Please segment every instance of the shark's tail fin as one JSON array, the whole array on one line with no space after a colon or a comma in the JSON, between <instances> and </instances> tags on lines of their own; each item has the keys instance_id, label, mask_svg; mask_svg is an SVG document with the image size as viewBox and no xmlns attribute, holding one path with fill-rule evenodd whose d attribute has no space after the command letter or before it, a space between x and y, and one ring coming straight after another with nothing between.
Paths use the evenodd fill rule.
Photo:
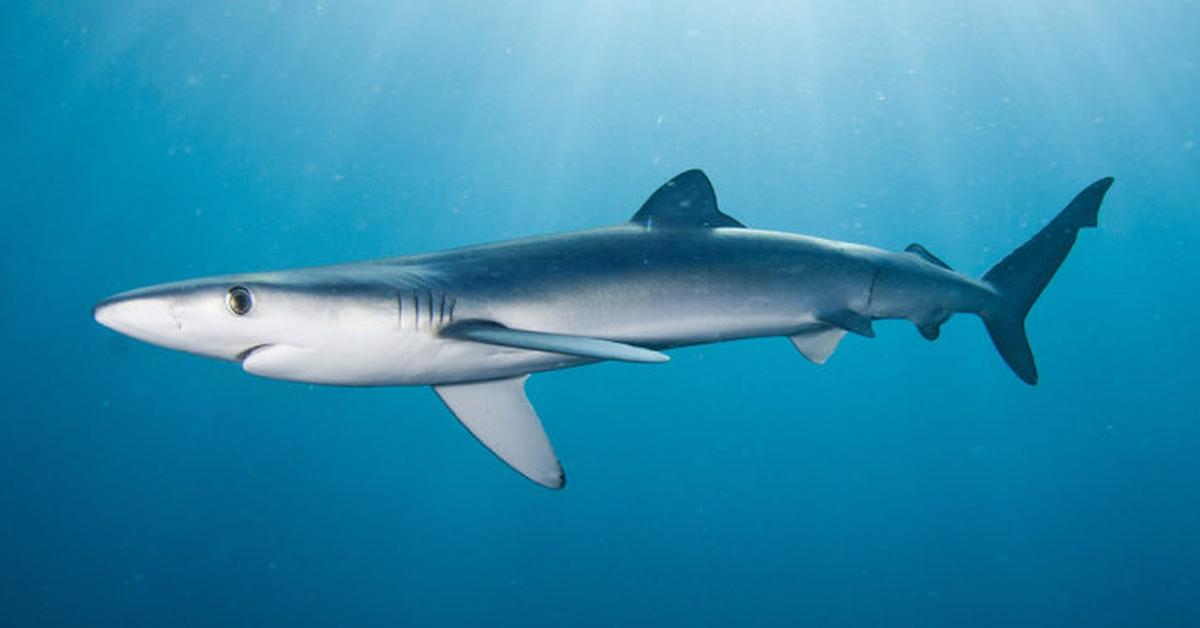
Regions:
<instances>
[{"instance_id":1,"label":"shark's tail fin","mask_svg":"<svg viewBox=\"0 0 1200 628\"><path fill-rule=\"evenodd\" d=\"M1041 231L994 266L984 275L983 280L995 289L999 298L979 313L996 348L1010 368L1026 383L1034 386L1038 379L1036 364L1025 332L1025 319L1031 307L1065 259L1072 247L1081 228L1097 226L1098 209L1105 194L1113 182L1111 176L1097 181L1086 188Z\"/></svg>"}]
</instances>

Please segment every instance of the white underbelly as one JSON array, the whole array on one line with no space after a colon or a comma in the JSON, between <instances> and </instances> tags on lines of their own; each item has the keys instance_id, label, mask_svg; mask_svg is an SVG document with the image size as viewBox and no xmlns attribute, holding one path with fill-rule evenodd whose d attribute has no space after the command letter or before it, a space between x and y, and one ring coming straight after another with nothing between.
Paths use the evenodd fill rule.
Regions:
<instances>
[{"instance_id":1,"label":"white underbelly","mask_svg":"<svg viewBox=\"0 0 1200 628\"><path fill-rule=\"evenodd\" d=\"M505 378L533 372L573 366L592 361L586 358L442 338L430 332L396 333L386 338L351 340L319 347L306 347L282 344L258 348L243 361L245 372L269 378L318 384L349 386L391 386L432 385Z\"/></svg>"}]
</instances>

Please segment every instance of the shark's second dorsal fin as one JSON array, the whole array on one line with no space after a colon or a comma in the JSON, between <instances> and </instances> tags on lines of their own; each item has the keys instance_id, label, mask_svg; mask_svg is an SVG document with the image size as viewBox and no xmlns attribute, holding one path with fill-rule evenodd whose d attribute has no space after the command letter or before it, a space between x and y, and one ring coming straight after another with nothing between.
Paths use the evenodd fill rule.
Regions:
<instances>
[{"instance_id":1,"label":"shark's second dorsal fin","mask_svg":"<svg viewBox=\"0 0 1200 628\"><path fill-rule=\"evenodd\" d=\"M692 228L745 227L742 223L721 212L718 208L713 187L707 176L701 170L693 169L679 174L655 191L629 222L649 228Z\"/></svg>"},{"instance_id":2,"label":"shark's second dorsal fin","mask_svg":"<svg viewBox=\"0 0 1200 628\"><path fill-rule=\"evenodd\" d=\"M913 242L904 248L905 252L921 258L930 263L948 270L953 270L950 266L931 252L921 244Z\"/></svg>"}]
</instances>

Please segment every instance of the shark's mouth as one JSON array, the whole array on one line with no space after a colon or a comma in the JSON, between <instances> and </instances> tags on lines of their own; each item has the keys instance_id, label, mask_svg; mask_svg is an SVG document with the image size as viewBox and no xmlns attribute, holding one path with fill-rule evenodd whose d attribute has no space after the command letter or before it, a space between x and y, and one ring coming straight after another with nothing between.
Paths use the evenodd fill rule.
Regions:
<instances>
[{"instance_id":1,"label":"shark's mouth","mask_svg":"<svg viewBox=\"0 0 1200 628\"><path fill-rule=\"evenodd\" d=\"M324 381L322 374L323 362L312 348L308 347L288 344L271 343L253 346L241 354L241 364L244 371L256 375L284 380L317 382Z\"/></svg>"},{"instance_id":2,"label":"shark's mouth","mask_svg":"<svg viewBox=\"0 0 1200 628\"><path fill-rule=\"evenodd\" d=\"M275 346L271 343L266 343L264 344L254 345L242 351L235 356L235 361L243 363L257 351L270 348L270 347Z\"/></svg>"}]
</instances>

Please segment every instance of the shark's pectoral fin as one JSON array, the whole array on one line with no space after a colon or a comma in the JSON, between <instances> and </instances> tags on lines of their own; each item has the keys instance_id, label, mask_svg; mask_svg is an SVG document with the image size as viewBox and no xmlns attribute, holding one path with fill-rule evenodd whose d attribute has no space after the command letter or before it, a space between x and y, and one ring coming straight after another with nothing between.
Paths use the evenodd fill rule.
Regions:
<instances>
[{"instance_id":1,"label":"shark's pectoral fin","mask_svg":"<svg viewBox=\"0 0 1200 628\"><path fill-rule=\"evenodd\" d=\"M657 351L624 343L592 337L569 335L514 329L489 321L464 321L447 327L439 333L444 337L517 348L557 353L604 360L614 360L634 362L664 362L669 360L668 356Z\"/></svg>"},{"instance_id":2,"label":"shark's pectoral fin","mask_svg":"<svg viewBox=\"0 0 1200 628\"><path fill-rule=\"evenodd\" d=\"M828 324L853 333L867 337L875 337L871 318L859 313L846 309L821 316L821 321Z\"/></svg>"},{"instance_id":3,"label":"shark's pectoral fin","mask_svg":"<svg viewBox=\"0 0 1200 628\"><path fill-rule=\"evenodd\" d=\"M561 489L565 483L565 475L539 419L524 392L524 384L529 375L514 378L473 383L434 386L435 391L463 425L483 444L498 457L515 470L536 483L552 489Z\"/></svg>"},{"instance_id":4,"label":"shark's pectoral fin","mask_svg":"<svg viewBox=\"0 0 1200 628\"><path fill-rule=\"evenodd\" d=\"M824 364L829 358L847 332L845 329L831 326L823 326L814 330L801 333L791 336L790 340L805 358L818 365Z\"/></svg>"}]
</instances>

